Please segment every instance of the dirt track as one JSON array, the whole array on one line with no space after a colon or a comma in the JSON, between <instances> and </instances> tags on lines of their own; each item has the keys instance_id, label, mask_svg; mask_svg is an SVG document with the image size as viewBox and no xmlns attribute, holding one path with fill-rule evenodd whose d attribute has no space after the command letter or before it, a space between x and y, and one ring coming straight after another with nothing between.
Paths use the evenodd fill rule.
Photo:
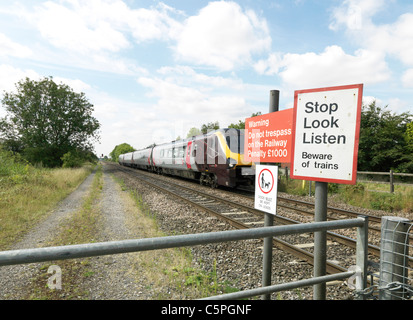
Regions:
<instances>
[{"instance_id":1,"label":"dirt track","mask_svg":"<svg viewBox=\"0 0 413 320\"><path fill-rule=\"evenodd\" d=\"M131 260L130 254L123 254L89 258L88 266L90 276L81 285L82 297L74 297L70 294L65 294L65 285L63 281L59 298L104 299L152 299L151 292L145 289L145 283L140 282L138 278L131 274L133 260ZM134 215L129 202L128 196L113 179L104 164L103 186L102 193L96 205L102 216L102 227L99 234L95 240L97 242L103 241L120 240L139 237L136 231L131 232L128 222L128 215ZM24 239L13 245L10 249L20 249L42 247L44 243L52 241L59 227L63 224L80 208L83 198L87 195L95 174L93 172L72 194L59 204L53 212L26 235ZM31 282L38 274L47 272L39 262L23 265L0 267L0 299L6 300L25 299L31 294ZM62 273L63 280L65 272L63 268Z\"/></svg>"}]
</instances>

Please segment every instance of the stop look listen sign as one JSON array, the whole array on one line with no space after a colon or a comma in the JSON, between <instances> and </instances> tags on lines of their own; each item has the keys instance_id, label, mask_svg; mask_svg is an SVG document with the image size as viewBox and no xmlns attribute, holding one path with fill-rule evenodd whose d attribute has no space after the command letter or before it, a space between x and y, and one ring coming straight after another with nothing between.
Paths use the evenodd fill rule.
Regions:
<instances>
[{"instance_id":1,"label":"stop look listen sign","mask_svg":"<svg viewBox=\"0 0 413 320\"><path fill-rule=\"evenodd\" d=\"M292 149L291 178L316 181L349 184L356 184L357 162L360 124L363 84L295 91L294 100L293 126Z\"/></svg>"}]
</instances>

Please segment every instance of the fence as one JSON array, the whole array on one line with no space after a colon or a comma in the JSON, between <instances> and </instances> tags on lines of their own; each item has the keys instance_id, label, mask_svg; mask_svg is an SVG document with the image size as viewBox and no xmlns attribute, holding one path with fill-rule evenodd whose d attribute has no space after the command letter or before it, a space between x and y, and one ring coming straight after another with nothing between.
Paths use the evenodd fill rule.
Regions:
<instances>
[{"instance_id":1,"label":"fence","mask_svg":"<svg viewBox=\"0 0 413 320\"><path fill-rule=\"evenodd\" d=\"M294 289L299 287L315 285L335 280L340 280L352 277L356 278L356 288L359 292L365 289L367 276L367 239L368 219L364 217L353 219L308 223L304 224L266 227L243 230L236 230L156 238L116 241L76 245L30 249L15 250L0 252L0 266L59 260L142 251L163 249L188 246L202 245L212 243L265 238L285 235L306 233L357 227L357 246L356 267L351 271L321 276L280 285L268 286L238 292L221 296L209 297L211 299L237 299L269 294L278 291Z\"/></svg>"},{"instance_id":2,"label":"fence","mask_svg":"<svg viewBox=\"0 0 413 320\"><path fill-rule=\"evenodd\" d=\"M413 256L413 246L409 244L410 234L413 224L406 219L395 217L382 217L380 256L380 278L378 287L380 300L406 300L413 297L413 270L412 266Z\"/></svg>"},{"instance_id":3,"label":"fence","mask_svg":"<svg viewBox=\"0 0 413 320\"><path fill-rule=\"evenodd\" d=\"M394 194L394 184L413 184L413 174L403 173L396 173L391 170L388 172L369 172L357 171L357 182L380 183L389 183L389 192ZM399 180L401 181L396 181L396 177L400 177L406 181ZM375 176L380 178L373 180L372 177ZM380 177L385 177L384 179Z\"/></svg>"}]
</instances>

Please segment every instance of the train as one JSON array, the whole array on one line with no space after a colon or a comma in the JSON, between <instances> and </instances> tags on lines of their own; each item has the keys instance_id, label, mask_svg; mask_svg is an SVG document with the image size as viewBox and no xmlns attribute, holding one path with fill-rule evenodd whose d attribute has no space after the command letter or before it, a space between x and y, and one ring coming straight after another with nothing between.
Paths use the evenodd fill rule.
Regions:
<instances>
[{"instance_id":1,"label":"train","mask_svg":"<svg viewBox=\"0 0 413 320\"><path fill-rule=\"evenodd\" d=\"M120 165L146 170L159 174L177 176L193 180L197 180L202 185L207 185L215 188L222 186L233 188L241 186L251 186L254 184L255 170L255 164L244 159L244 130L228 128L211 131L205 134L190 137L186 139L174 141L119 155L118 161Z\"/></svg>"}]
</instances>

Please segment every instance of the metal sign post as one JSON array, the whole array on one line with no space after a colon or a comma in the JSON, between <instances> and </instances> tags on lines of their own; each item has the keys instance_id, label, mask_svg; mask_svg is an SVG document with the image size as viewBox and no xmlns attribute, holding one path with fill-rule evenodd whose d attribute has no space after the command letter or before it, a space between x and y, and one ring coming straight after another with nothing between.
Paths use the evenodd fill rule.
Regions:
<instances>
[{"instance_id":1,"label":"metal sign post","mask_svg":"<svg viewBox=\"0 0 413 320\"><path fill-rule=\"evenodd\" d=\"M356 184L357 163L363 84L295 91L294 100L293 131L292 147L291 178L304 180L315 181L315 222L327 221L327 206L328 182L347 184ZM317 277L326 275L327 248L326 232L322 231L314 233L314 276ZM326 283L315 285L313 292L315 300L322 300L326 298Z\"/></svg>"},{"instance_id":2,"label":"metal sign post","mask_svg":"<svg viewBox=\"0 0 413 320\"><path fill-rule=\"evenodd\" d=\"M254 205L255 209L263 211L265 216L265 220L264 223L265 227L273 226L274 222L274 215L276 214L277 206L278 172L278 166L268 165L256 165L255 190L255 201ZM264 238L263 257L263 266L262 283L263 287L271 285L272 259L273 237ZM270 294L264 294L262 297L263 300L270 300Z\"/></svg>"},{"instance_id":3,"label":"metal sign post","mask_svg":"<svg viewBox=\"0 0 413 320\"><path fill-rule=\"evenodd\" d=\"M314 277L317 277L326 275L327 247L327 232L325 231L314 232ZM328 183L316 181L315 184L315 222L327 221L327 203L328 187ZM322 283L314 285L313 292L313 300L321 300L325 299L326 295L326 283Z\"/></svg>"},{"instance_id":4,"label":"metal sign post","mask_svg":"<svg viewBox=\"0 0 413 320\"><path fill-rule=\"evenodd\" d=\"M263 287L271 285L272 260L273 242L273 237L264 238L263 253L263 264L262 285ZM279 110L279 90L270 90L270 97L269 112L275 112ZM264 226L274 226L274 215L267 212L265 216ZM270 300L270 294L265 294L260 297L264 300ZM278 174L275 178L276 179L278 178ZM277 169L278 172L278 166Z\"/></svg>"}]
</instances>

